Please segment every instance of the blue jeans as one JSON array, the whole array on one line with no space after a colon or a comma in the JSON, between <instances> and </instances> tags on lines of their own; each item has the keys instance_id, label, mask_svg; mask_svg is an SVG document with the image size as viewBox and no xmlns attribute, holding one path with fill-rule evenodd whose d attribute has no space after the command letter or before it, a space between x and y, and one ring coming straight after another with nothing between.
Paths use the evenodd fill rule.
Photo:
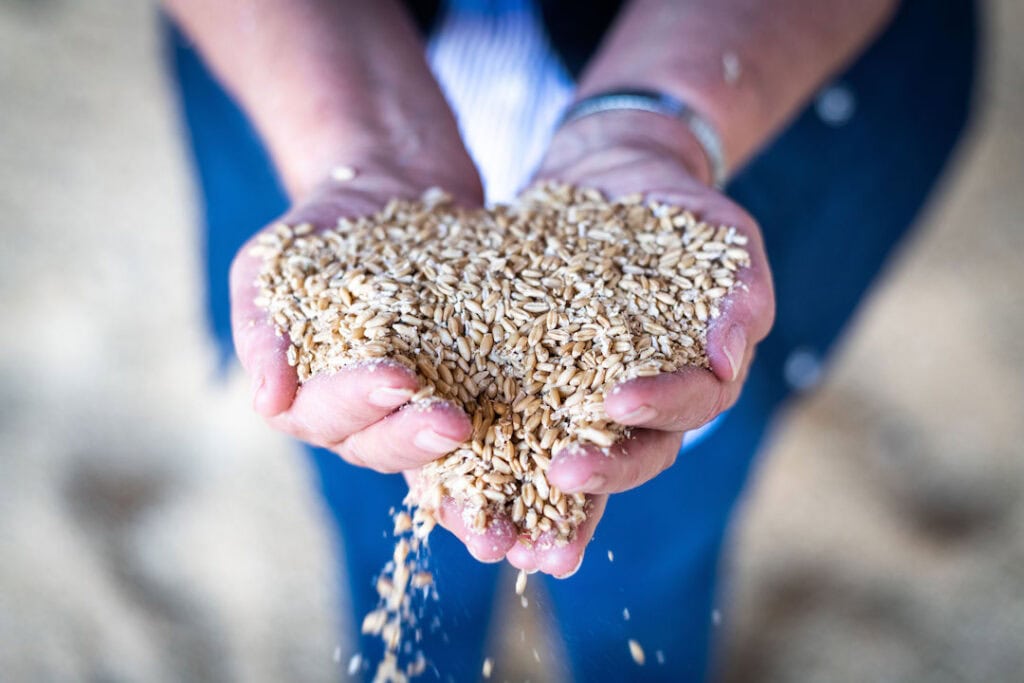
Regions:
<instances>
[{"instance_id":1,"label":"blue jeans","mask_svg":"<svg viewBox=\"0 0 1024 683\"><path fill-rule=\"evenodd\" d=\"M771 417L826 356L871 282L924 203L967 120L975 60L975 15L970 0L905 0L891 28L837 81L833 96L802 112L781 136L729 184L727 192L761 222L774 271L778 304L777 323L761 346L741 398L710 437L685 451L672 468L639 489L612 497L583 567L570 581L544 579L554 617L567 644L572 678L583 681L700 681L706 677L720 551L729 519ZM202 196L210 320L225 363L231 356L226 273L232 256L247 237L285 210L287 202L261 145L240 111L217 85L183 38L170 26L168 43ZM329 452L307 449L345 552L344 572L357 620L377 602L371 579L390 556L392 542L386 535L389 507L398 504L404 493L403 481L350 466ZM432 540L432 561L442 599L435 609L442 628L426 634L424 649L442 680L468 681L478 678L498 567L476 563L449 534L439 533ZM638 668L627 653L626 638L636 638L647 650L648 664ZM380 645L366 639L361 650L371 658ZM630 608L631 621L622 620L623 607ZM609 548L616 555L613 564L604 557Z\"/></svg>"}]
</instances>

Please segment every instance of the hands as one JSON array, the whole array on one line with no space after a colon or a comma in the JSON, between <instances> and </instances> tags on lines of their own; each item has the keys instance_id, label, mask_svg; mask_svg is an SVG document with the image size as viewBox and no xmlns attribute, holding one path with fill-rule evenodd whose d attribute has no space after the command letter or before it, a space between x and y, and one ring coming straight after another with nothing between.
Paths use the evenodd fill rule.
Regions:
<instances>
[{"instance_id":1,"label":"hands","mask_svg":"<svg viewBox=\"0 0 1024 683\"><path fill-rule=\"evenodd\" d=\"M310 222L319 229L334 225L339 217L372 214L393 197L416 197L429 186L442 186L463 204L478 205L482 194L472 164L461 145L454 120L423 59L422 45L397 2L341 3L324 0L207 3L194 0L164 0L170 11L198 44L216 72L255 120L297 205L282 219L291 224ZM711 370L689 369L668 376L633 380L606 400L611 418L637 427L632 438L615 446L612 457L585 452L555 457L548 478L563 490L592 493L590 516L574 542L561 548L518 544L509 524L482 536L467 531L457 510L445 504L441 519L480 560L496 561L506 556L516 566L563 576L577 568L609 494L635 487L671 465L684 432L708 421L735 401L757 342L767 333L773 314L771 282L757 226L744 211L710 188L700 149L681 123L643 112L613 112L576 121L556 135L540 175L595 187L613 195L636 192L688 207L710 222L734 224L748 236L753 265L740 274L746 289L734 293L707 335ZM286 344L254 302L259 259L248 255L248 245L237 257L231 272L233 329L238 354L253 383L254 407L274 428L336 452L351 463L386 472L411 471L454 448L470 434L470 421L456 406L438 405L429 411L402 409L420 383L402 366L382 364L353 368L299 385L294 369L286 364ZM818 71L793 78L794 68L827 70L832 63L798 54L795 59L762 59L744 52L743 63L773 66L772 88L757 89L755 80L745 78L739 87L720 88L721 44L759 46L765 41L722 35L708 27L736 29L736 21L694 21L687 13L719 10L692 3L670 3L656 13L636 2L584 79L594 87L621 82L678 86L677 91L711 113L728 139L732 160L744 158L820 78ZM338 158L352 164L360 173L346 184L323 179ZM786 97L762 98L797 80ZM666 20L669 10L686 17ZM742 26L759 27L768 22L751 21ZM787 39L780 52L789 56ZM836 14L839 25L850 18Z\"/></svg>"},{"instance_id":2,"label":"hands","mask_svg":"<svg viewBox=\"0 0 1024 683\"><path fill-rule=\"evenodd\" d=\"M738 273L741 284L724 304L722 315L710 325L706 348L712 369L688 368L672 374L631 380L606 397L606 413L616 421L636 428L630 438L613 446L610 457L592 448L554 455L547 479L567 493L583 492L592 496L589 517L572 542L564 547L516 544L507 554L510 564L529 571L537 570L560 576L573 572L578 565L603 511L608 494L632 489L651 479L673 464L685 432L704 425L736 402L757 344L767 333L775 312L770 274L758 225L744 210L702 181L709 175L702 151L682 123L643 112L612 112L577 120L559 132L553 141L539 176L599 189L612 196L643 192L647 197L688 208L705 221L736 226L747 238L752 265Z\"/></svg>"},{"instance_id":3,"label":"hands","mask_svg":"<svg viewBox=\"0 0 1024 683\"><path fill-rule=\"evenodd\" d=\"M514 526L506 519L480 535L468 529L452 500L443 503L438 520L464 542L471 553L481 561L509 560L516 567L564 576L576 570L606 504L607 495L639 486L672 464L685 431L701 426L735 401L757 342L766 334L772 315L771 284L756 223L738 207L696 178L703 168L700 149L672 122L655 117L639 126L636 117L652 118L648 113L617 112L575 122L555 137L540 176L598 188L613 196L641 191L650 197L690 208L710 222L736 225L750 240L751 266L739 274L744 287L733 293L709 331L708 350L712 370L689 368L670 375L632 380L606 398L608 416L636 428L631 438L614 446L611 457L587 448L556 454L547 478L566 493L582 492L591 496L588 518L573 542L560 547L542 539L535 544L519 543ZM471 432L471 421L457 406L440 402L428 411L403 407L420 385L416 375L396 362L353 367L332 375L315 377L299 387L295 371L285 362L286 340L277 336L263 309L254 303L260 258L249 255L247 245L238 256L232 270L233 327L239 356L253 380L254 406L272 426L295 437L332 450L351 463L384 472L405 472L413 486L417 469L458 446ZM309 223L320 229L335 225L339 216L369 215L393 197L414 197L439 180L436 170L419 170L388 159L368 159L357 165L358 175L348 182L324 181L282 219L290 225ZM462 205L480 204L479 182L470 174L452 175L445 182Z\"/></svg>"},{"instance_id":4,"label":"hands","mask_svg":"<svg viewBox=\"0 0 1024 683\"><path fill-rule=\"evenodd\" d=\"M383 472L396 472L416 468L455 448L470 435L471 423L465 414L454 405L439 403L429 411L400 409L420 386L414 373L395 362L356 366L328 376L318 376L299 386L296 371L286 362L287 339L277 336L265 310L255 305L257 290L255 283L262 259L249 253L256 236L237 255L230 274L233 336L240 361L252 380L254 409L273 427L299 439L332 450L351 463ZM444 184L460 203L479 206L482 194L477 178L469 172L450 175L395 162L395 155L382 159L366 158L355 165L357 176L344 183L327 178L280 220L292 226L310 222L317 230L335 226L339 217L367 215L380 210L392 197L417 197L432 184ZM455 157L446 169L468 168L460 156L466 153L459 147L450 154Z\"/></svg>"}]
</instances>

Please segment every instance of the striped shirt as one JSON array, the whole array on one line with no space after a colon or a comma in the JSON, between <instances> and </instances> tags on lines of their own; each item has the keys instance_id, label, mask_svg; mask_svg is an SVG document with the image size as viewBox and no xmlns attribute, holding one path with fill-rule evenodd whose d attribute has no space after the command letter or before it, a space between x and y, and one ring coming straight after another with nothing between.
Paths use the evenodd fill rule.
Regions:
<instances>
[{"instance_id":1,"label":"striped shirt","mask_svg":"<svg viewBox=\"0 0 1024 683\"><path fill-rule=\"evenodd\" d=\"M457 118L462 136L482 178L488 203L511 201L536 170L559 117L572 98L575 85L548 40L538 8L529 0L450 0L428 44L428 61Z\"/></svg>"}]
</instances>

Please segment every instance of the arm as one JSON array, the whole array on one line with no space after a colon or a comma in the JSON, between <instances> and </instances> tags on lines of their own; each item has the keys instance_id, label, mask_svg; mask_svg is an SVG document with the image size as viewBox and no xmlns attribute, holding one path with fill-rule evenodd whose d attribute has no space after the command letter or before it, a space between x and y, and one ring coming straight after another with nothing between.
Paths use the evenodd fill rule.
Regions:
<instances>
[{"instance_id":1,"label":"arm","mask_svg":"<svg viewBox=\"0 0 1024 683\"><path fill-rule=\"evenodd\" d=\"M563 458L556 454L547 479L569 493L581 491L594 496L594 513L580 536L565 548L514 547L507 557L517 567L563 575L578 564L608 494L631 489L651 479L673 463L684 432L707 423L737 400L758 343L769 332L774 314L774 299L769 268L757 222L728 198L710 187L711 169L697 140L685 124L671 117L637 111L611 111L572 121L556 133L538 175L594 187L613 195L643 192L649 197L688 207L708 222L735 225L750 238L751 266L740 273L740 283L708 330L707 345L710 370L689 368L673 374L632 380L608 396L605 405L609 417L636 428L630 438L614 446L614 458L595 452ZM883 25L894 7L895 0L635 0L625 9L580 81L580 97L615 89L640 87L666 92L688 103L718 129L729 167L739 167L763 146L830 75L847 63ZM739 65L739 73L726 78L726 61Z\"/></svg>"},{"instance_id":2,"label":"arm","mask_svg":"<svg viewBox=\"0 0 1024 683\"><path fill-rule=\"evenodd\" d=\"M476 172L461 143L454 119L425 62L422 44L408 17L396 1L363 2L356 0L164 0L168 10L195 43L217 76L242 106L258 128L292 197L301 198L326 177L333 165L370 159L431 176L432 183L469 197L480 195Z\"/></svg>"},{"instance_id":3,"label":"arm","mask_svg":"<svg viewBox=\"0 0 1024 683\"><path fill-rule=\"evenodd\" d=\"M422 45L405 15L393 0L167 0L167 7L259 129L295 204L281 220L292 225L308 222L320 228L333 227L341 216L373 214L394 197L415 197L434 184L444 187L464 204L480 204L482 193L476 171L460 140L455 121L425 63ZM261 260L250 254L251 241L237 254L231 270L232 327L238 357L252 381L254 408L274 427L300 439L334 451L353 464L385 472L412 471L460 445L473 429L465 414L452 404L436 403L429 410L405 408L420 384L414 373L395 363L352 367L331 375L319 375L299 387L295 370L286 363L287 341L276 335L266 313L255 304ZM473 553L484 559L498 559L513 541L455 530ZM357 176L342 183L330 177L337 164L354 167Z\"/></svg>"},{"instance_id":4,"label":"arm","mask_svg":"<svg viewBox=\"0 0 1024 683\"><path fill-rule=\"evenodd\" d=\"M721 135L730 168L739 168L808 100L823 81L849 62L885 25L896 7L896 0L715 0L633 0L622 14L581 80L580 97L625 84L649 87L670 93L689 103L713 123ZM731 78L726 78L726 68L736 68Z\"/></svg>"}]
</instances>

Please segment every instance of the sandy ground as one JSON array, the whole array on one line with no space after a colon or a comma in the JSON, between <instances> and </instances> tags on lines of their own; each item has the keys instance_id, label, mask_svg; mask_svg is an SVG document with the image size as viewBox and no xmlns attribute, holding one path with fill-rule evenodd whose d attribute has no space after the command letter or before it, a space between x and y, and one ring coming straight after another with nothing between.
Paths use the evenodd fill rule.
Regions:
<instances>
[{"instance_id":1,"label":"sandy ground","mask_svg":"<svg viewBox=\"0 0 1024 683\"><path fill-rule=\"evenodd\" d=\"M158 49L155 12L149 4L104 0L6 0L0 6L0 293L5 319L0 329L0 664L4 680L223 681L336 680L350 650L333 572L335 556L308 472L287 442L270 434L249 412L243 378L216 379L213 350L203 328L195 203ZM1024 671L1024 448L1024 302L1022 170L1024 166L1024 45L1014 37L1024 25L1024 6L1016 0L991 2L989 65L977 127L922 224L856 322L825 382L780 421L737 524L726 569L731 592L722 603L720 677L727 681L1006 681ZM496 634L494 651L508 661L522 651ZM531 673L507 661L498 667L514 681Z\"/></svg>"},{"instance_id":2,"label":"sandy ground","mask_svg":"<svg viewBox=\"0 0 1024 683\"><path fill-rule=\"evenodd\" d=\"M244 385L214 381L214 354L201 323L201 291L194 207L172 110L158 58L155 12L148 4L113 2L7 2L0 5L0 204L3 210L0 293L6 320L0 329L0 440L0 678L11 681L233 681L333 680L332 656L341 634L330 554L322 515L297 457L250 414Z\"/></svg>"}]
</instances>

